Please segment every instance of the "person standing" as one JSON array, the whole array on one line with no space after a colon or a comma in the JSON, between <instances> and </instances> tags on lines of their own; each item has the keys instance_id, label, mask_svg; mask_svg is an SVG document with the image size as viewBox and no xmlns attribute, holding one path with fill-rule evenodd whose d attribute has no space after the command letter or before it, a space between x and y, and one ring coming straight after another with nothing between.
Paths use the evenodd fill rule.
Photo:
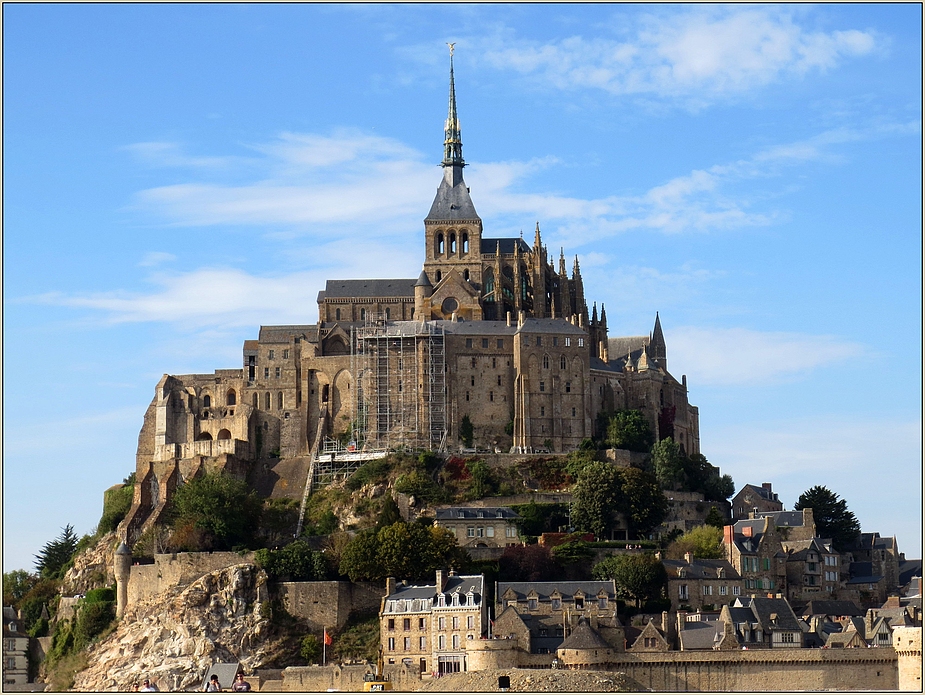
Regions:
<instances>
[{"instance_id":1,"label":"person standing","mask_svg":"<svg viewBox=\"0 0 925 695\"><path fill-rule=\"evenodd\" d=\"M206 692L221 692L222 689L217 675L213 674L203 690Z\"/></svg>"},{"instance_id":2,"label":"person standing","mask_svg":"<svg viewBox=\"0 0 925 695\"><path fill-rule=\"evenodd\" d=\"M244 678L244 673L240 671L235 675L235 680L232 686L232 691L239 692L247 692L251 690L251 686Z\"/></svg>"}]
</instances>

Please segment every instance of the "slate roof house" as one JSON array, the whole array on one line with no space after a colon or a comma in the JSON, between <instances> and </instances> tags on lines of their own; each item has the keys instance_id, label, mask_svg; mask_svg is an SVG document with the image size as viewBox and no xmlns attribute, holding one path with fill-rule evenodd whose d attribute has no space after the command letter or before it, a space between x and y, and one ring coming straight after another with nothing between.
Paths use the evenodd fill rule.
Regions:
<instances>
[{"instance_id":1,"label":"slate roof house","mask_svg":"<svg viewBox=\"0 0 925 695\"><path fill-rule=\"evenodd\" d=\"M748 519L753 512L778 511L784 510L777 494L773 492L771 483L763 483L760 487L755 485L747 484L732 498L732 520L741 520Z\"/></svg>"},{"instance_id":2,"label":"slate roof house","mask_svg":"<svg viewBox=\"0 0 925 695\"><path fill-rule=\"evenodd\" d=\"M494 507L456 506L437 508L435 524L449 530L456 536L458 543L461 547L503 547L518 544L519 538L516 523L521 517L508 507Z\"/></svg>"},{"instance_id":3,"label":"slate roof house","mask_svg":"<svg viewBox=\"0 0 925 695\"><path fill-rule=\"evenodd\" d=\"M699 559L686 552L684 560L662 559L668 576L668 592L672 612L684 611L711 610L743 594L743 582L741 577L728 560Z\"/></svg>"},{"instance_id":4,"label":"slate roof house","mask_svg":"<svg viewBox=\"0 0 925 695\"><path fill-rule=\"evenodd\" d=\"M737 599L731 606L724 606L719 619L729 625L729 631L733 633L740 646L748 648L799 648L803 646L803 628L785 598L749 597Z\"/></svg>"}]
</instances>

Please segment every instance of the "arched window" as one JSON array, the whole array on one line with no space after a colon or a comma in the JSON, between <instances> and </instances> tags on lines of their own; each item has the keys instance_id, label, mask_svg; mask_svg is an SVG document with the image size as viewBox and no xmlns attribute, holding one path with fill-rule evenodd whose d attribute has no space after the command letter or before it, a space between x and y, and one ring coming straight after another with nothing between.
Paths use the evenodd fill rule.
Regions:
<instances>
[{"instance_id":1,"label":"arched window","mask_svg":"<svg viewBox=\"0 0 925 695\"><path fill-rule=\"evenodd\" d=\"M385 316L386 320L390 320L390 308L387 307L385 310Z\"/></svg>"},{"instance_id":2,"label":"arched window","mask_svg":"<svg viewBox=\"0 0 925 695\"><path fill-rule=\"evenodd\" d=\"M220 440L230 440L232 437L230 431L227 429L223 429L218 432L217 439Z\"/></svg>"},{"instance_id":3,"label":"arched window","mask_svg":"<svg viewBox=\"0 0 925 695\"><path fill-rule=\"evenodd\" d=\"M494 291L494 279L493 272L490 268L485 271L483 276L484 294L485 296L491 295Z\"/></svg>"},{"instance_id":4,"label":"arched window","mask_svg":"<svg viewBox=\"0 0 925 695\"><path fill-rule=\"evenodd\" d=\"M340 322L341 318L341 313L340 308L336 308L335 311L335 320Z\"/></svg>"},{"instance_id":5,"label":"arched window","mask_svg":"<svg viewBox=\"0 0 925 695\"><path fill-rule=\"evenodd\" d=\"M439 270L437 270L436 273L436 281L439 283L441 281L442 277L442 272Z\"/></svg>"},{"instance_id":6,"label":"arched window","mask_svg":"<svg viewBox=\"0 0 925 695\"><path fill-rule=\"evenodd\" d=\"M329 398L329 385L324 385L322 388L322 402L328 402Z\"/></svg>"},{"instance_id":7,"label":"arched window","mask_svg":"<svg viewBox=\"0 0 925 695\"><path fill-rule=\"evenodd\" d=\"M449 251L451 254L456 253L457 248L456 247L456 233L451 233L449 239Z\"/></svg>"},{"instance_id":8,"label":"arched window","mask_svg":"<svg viewBox=\"0 0 925 695\"><path fill-rule=\"evenodd\" d=\"M470 273L469 269L465 269L463 274L464 278L467 282L470 280Z\"/></svg>"},{"instance_id":9,"label":"arched window","mask_svg":"<svg viewBox=\"0 0 925 695\"><path fill-rule=\"evenodd\" d=\"M462 253L466 255L469 251L469 238L467 232L463 232L461 237L462 241Z\"/></svg>"},{"instance_id":10,"label":"arched window","mask_svg":"<svg viewBox=\"0 0 925 695\"><path fill-rule=\"evenodd\" d=\"M208 395L204 395L203 398L203 408L207 408L211 407L211 397Z\"/></svg>"},{"instance_id":11,"label":"arched window","mask_svg":"<svg viewBox=\"0 0 925 695\"><path fill-rule=\"evenodd\" d=\"M278 410L282 410L284 406L284 397L283 392L279 392L278 395Z\"/></svg>"},{"instance_id":12,"label":"arched window","mask_svg":"<svg viewBox=\"0 0 925 695\"><path fill-rule=\"evenodd\" d=\"M365 320L366 318L366 310L365 308L361 308L360 313L360 320Z\"/></svg>"},{"instance_id":13,"label":"arched window","mask_svg":"<svg viewBox=\"0 0 925 695\"><path fill-rule=\"evenodd\" d=\"M562 354L560 357L560 369L564 371L567 367L566 357Z\"/></svg>"},{"instance_id":14,"label":"arched window","mask_svg":"<svg viewBox=\"0 0 925 695\"><path fill-rule=\"evenodd\" d=\"M444 244L444 236L442 233L438 233L436 239L436 252L438 255L442 255L445 249Z\"/></svg>"},{"instance_id":15,"label":"arched window","mask_svg":"<svg viewBox=\"0 0 925 695\"><path fill-rule=\"evenodd\" d=\"M253 395L253 408L258 409L259 409L259 395L255 392Z\"/></svg>"},{"instance_id":16,"label":"arched window","mask_svg":"<svg viewBox=\"0 0 925 695\"><path fill-rule=\"evenodd\" d=\"M207 432L202 432L197 438L198 441L210 441L213 439L211 434Z\"/></svg>"},{"instance_id":17,"label":"arched window","mask_svg":"<svg viewBox=\"0 0 925 695\"><path fill-rule=\"evenodd\" d=\"M544 354L543 361L543 368L545 369L549 369L549 363L550 363L548 354Z\"/></svg>"},{"instance_id":18,"label":"arched window","mask_svg":"<svg viewBox=\"0 0 925 695\"><path fill-rule=\"evenodd\" d=\"M270 392L266 392L265 397L265 409L269 411L271 408L271 396Z\"/></svg>"},{"instance_id":19,"label":"arched window","mask_svg":"<svg viewBox=\"0 0 925 695\"><path fill-rule=\"evenodd\" d=\"M227 392L226 401L226 405L232 406L236 404L236 395L235 390L231 389Z\"/></svg>"}]
</instances>

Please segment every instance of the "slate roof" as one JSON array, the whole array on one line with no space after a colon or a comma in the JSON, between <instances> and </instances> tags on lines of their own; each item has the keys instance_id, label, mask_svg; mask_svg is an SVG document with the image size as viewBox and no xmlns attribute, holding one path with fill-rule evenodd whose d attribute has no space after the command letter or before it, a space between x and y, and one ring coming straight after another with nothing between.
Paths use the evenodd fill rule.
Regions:
<instances>
[{"instance_id":1,"label":"slate roof","mask_svg":"<svg viewBox=\"0 0 925 695\"><path fill-rule=\"evenodd\" d=\"M751 621L756 621L760 624L763 631L777 630L802 631L799 622L786 599L756 597L736 599L741 606L749 610L753 617ZM776 621L771 619L772 614L776 614Z\"/></svg>"},{"instance_id":2,"label":"slate roof","mask_svg":"<svg viewBox=\"0 0 925 695\"><path fill-rule=\"evenodd\" d=\"M480 519L484 520L499 519L518 519L521 517L509 507L445 507L436 509L436 520L457 520Z\"/></svg>"},{"instance_id":3,"label":"slate roof","mask_svg":"<svg viewBox=\"0 0 925 695\"><path fill-rule=\"evenodd\" d=\"M463 595L473 592L476 604L480 603L483 593L483 577L479 575L451 575L446 580L442 594L449 595L456 593ZM384 600L437 599L436 584L430 585L409 585L399 584L393 593L386 596Z\"/></svg>"},{"instance_id":4,"label":"slate roof","mask_svg":"<svg viewBox=\"0 0 925 695\"><path fill-rule=\"evenodd\" d=\"M802 511L769 511L767 512L759 512L758 515L759 518L769 517L773 519L776 526L785 527L802 527L804 519Z\"/></svg>"},{"instance_id":5,"label":"slate roof","mask_svg":"<svg viewBox=\"0 0 925 695\"><path fill-rule=\"evenodd\" d=\"M567 638L562 641L558 648L561 649L613 649L612 645L606 642L586 621L582 619Z\"/></svg>"},{"instance_id":6,"label":"slate roof","mask_svg":"<svg viewBox=\"0 0 925 695\"><path fill-rule=\"evenodd\" d=\"M366 298L389 297L414 297L414 287L417 282L418 278L401 278L399 279L371 279L349 280L327 280L324 292L325 298L344 298L361 297Z\"/></svg>"},{"instance_id":7,"label":"slate roof","mask_svg":"<svg viewBox=\"0 0 925 695\"><path fill-rule=\"evenodd\" d=\"M517 328L517 332L535 333L566 334L580 336L587 336L587 331L579 326L571 324L569 321L559 318L526 318L522 326Z\"/></svg>"},{"instance_id":8,"label":"slate roof","mask_svg":"<svg viewBox=\"0 0 925 695\"><path fill-rule=\"evenodd\" d=\"M712 650L716 644L721 640L724 634L724 623L720 621L694 621L685 623L684 628L678 633L681 646L683 650L691 650L695 649L706 650Z\"/></svg>"},{"instance_id":9,"label":"slate roof","mask_svg":"<svg viewBox=\"0 0 925 695\"><path fill-rule=\"evenodd\" d=\"M471 199L468 188L461 176L455 186L450 184L445 175L439 186L431 208L425 220L430 221L480 220Z\"/></svg>"},{"instance_id":10,"label":"slate roof","mask_svg":"<svg viewBox=\"0 0 925 695\"><path fill-rule=\"evenodd\" d=\"M913 578L922 576L923 561L920 559L918 560L904 560L899 563L899 571L898 580L900 586L904 586L910 582Z\"/></svg>"},{"instance_id":11,"label":"slate roof","mask_svg":"<svg viewBox=\"0 0 925 695\"><path fill-rule=\"evenodd\" d=\"M557 591L564 597L573 597L579 590L587 597L596 597L602 589L606 591L609 599L613 599L615 594L615 586L612 580L605 581L575 581L541 582L497 582L496 600L500 602L505 593L510 589L514 591L518 601L524 600L531 591L536 591L539 600L549 600L550 595Z\"/></svg>"},{"instance_id":12,"label":"slate roof","mask_svg":"<svg viewBox=\"0 0 925 695\"><path fill-rule=\"evenodd\" d=\"M305 335L310 341L313 336L317 337L317 325L279 325L275 326L261 326L259 333L259 342L264 343L288 343L291 337Z\"/></svg>"},{"instance_id":13,"label":"slate roof","mask_svg":"<svg viewBox=\"0 0 925 695\"><path fill-rule=\"evenodd\" d=\"M628 352L632 352L633 360L637 359L641 355L643 346L649 344L649 336L629 336L627 337L618 337L608 338L608 349L609 355L612 360L625 358Z\"/></svg>"},{"instance_id":14,"label":"slate roof","mask_svg":"<svg viewBox=\"0 0 925 695\"><path fill-rule=\"evenodd\" d=\"M842 600L812 600L807 603L806 608L802 611L802 615L807 616L817 615L824 616L862 616L866 613L852 601Z\"/></svg>"},{"instance_id":15,"label":"slate roof","mask_svg":"<svg viewBox=\"0 0 925 695\"><path fill-rule=\"evenodd\" d=\"M772 491L760 486L749 484L745 484L736 497L747 489L764 499L770 501L779 501L778 495Z\"/></svg>"},{"instance_id":16,"label":"slate roof","mask_svg":"<svg viewBox=\"0 0 925 695\"><path fill-rule=\"evenodd\" d=\"M519 247L520 252L528 252L532 251L531 247L521 238L517 237L513 238L486 238L482 237L481 242L480 253L485 254L496 254L500 242L500 249L502 254L513 254L515 247Z\"/></svg>"},{"instance_id":17,"label":"slate roof","mask_svg":"<svg viewBox=\"0 0 925 695\"><path fill-rule=\"evenodd\" d=\"M668 573L670 579L679 578L679 570L684 569L685 573L684 579L717 579L720 568L726 571L723 579L740 579L740 575L727 560L711 560L694 558L691 563L681 560L675 560L667 559L662 561Z\"/></svg>"}]
</instances>

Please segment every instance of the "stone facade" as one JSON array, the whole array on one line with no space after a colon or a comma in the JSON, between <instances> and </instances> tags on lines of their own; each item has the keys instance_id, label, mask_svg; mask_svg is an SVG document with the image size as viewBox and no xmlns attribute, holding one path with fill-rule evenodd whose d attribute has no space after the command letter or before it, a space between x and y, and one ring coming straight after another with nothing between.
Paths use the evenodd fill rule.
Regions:
<instances>
[{"instance_id":1,"label":"stone facade","mask_svg":"<svg viewBox=\"0 0 925 695\"><path fill-rule=\"evenodd\" d=\"M273 585L273 589L287 612L291 615L305 621L311 631L320 633L324 628L343 628L352 612L366 612L379 610L382 594L382 585L362 582L332 581L305 582L280 582Z\"/></svg>"},{"instance_id":2,"label":"stone facade","mask_svg":"<svg viewBox=\"0 0 925 695\"><path fill-rule=\"evenodd\" d=\"M727 560L710 560L694 558L690 553L686 553L684 560L662 560L668 576L668 592L672 612L687 611L714 610L742 595L744 583L740 575Z\"/></svg>"},{"instance_id":3,"label":"stone facade","mask_svg":"<svg viewBox=\"0 0 925 695\"><path fill-rule=\"evenodd\" d=\"M783 505L777 494L773 492L771 483L762 483L761 487L747 484L732 498L732 520L741 520L750 518L753 513L758 512L783 511Z\"/></svg>"},{"instance_id":4,"label":"stone facade","mask_svg":"<svg viewBox=\"0 0 925 695\"><path fill-rule=\"evenodd\" d=\"M519 544L519 535L515 522L521 517L508 507L480 507L446 507L437 509L435 524L448 530L453 533L461 547L500 548Z\"/></svg>"},{"instance_id":5,"label":"stone facade","mask_svg":"<svg viewBox=\"0 0 925 695\"><path fill-rule=\"evenodd\" d=\"M18 685L28 682L28 670L29 638L22 628L22 623L19 613L11 607L3 607L3 628L2 632L3 646L3 659L2 670L4 686Z\"/></svg>"},{"instance_id":6,"label":"stone facade","mask_svg":"<svg viewBox=\"0 0 925 695\"><path fill-rule=\"evenodd\" d=\"M207 374L164 375L147 410L138 443L135 499L120 532L130 544L160 517L174 488L204 471L224 471L244 479L258 460L315 455L324 437L353 435L357 448L453 448L459 440L459 425L467 416L474 426L474 446L491 450L568 452L593 434L597 413L624 408L640 408L659 437L671 435L690 453L699 453L699 413L688 401L686 377L679 381L668 372L667 349L658 314L651 334L610 339L605 307L588 306L577 257L568 273L563 252L554 266L537 225L532 246L520 238L487 238L463 177L462 143L453 98L446 126L444 175L424 224L424 265L418 279L330 280L318 297L318 324L261 327L257 340L244 341L241 367Z\"/></svg>"},{"instance_id":7,"label":"stone facade","mask_svg":"<svg viewBox=\"0 0 925 695\"><path fill-rule=\"evenodd\" d=\"M783 550L780 534L771 517L741 521L724 527L724 546L726 558L743 579L745 592L761 591L782 592L786 590L786 554Z\"/></svg>"},{"instance_id":8,"label":"stone facade","mask_svg":"<svg viewBox=\"0 0 925 695\"><path fill-rule=\"evenodd\" d=\"M467 670L467 647L488 633L488 608L484 598L484 576L461 576L437 570L435 585L410 586L396 583L393 577L388 579L380 613L380 629L382 653L387 665L399 664L424 672L451 673Z\"/></svg>"}]
</instances>

